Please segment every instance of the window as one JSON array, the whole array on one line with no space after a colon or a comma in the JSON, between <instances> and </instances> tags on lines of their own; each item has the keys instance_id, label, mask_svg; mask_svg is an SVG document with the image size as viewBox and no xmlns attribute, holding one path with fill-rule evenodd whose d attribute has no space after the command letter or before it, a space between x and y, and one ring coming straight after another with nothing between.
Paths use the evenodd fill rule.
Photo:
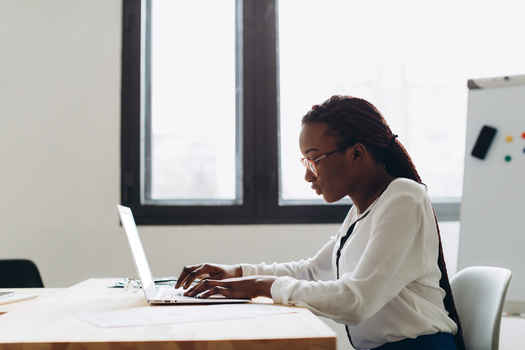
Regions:
<instances>
[{"instance_id":1,"label":"window","mask_svg":"<svg viewBox=\"0 0 525 350\"><path fill-rule=\"evenodd\" d=\"M517 0L490 2L446 0L440 7L416 0L387 1L307 0L204 0L194 1L168 0L125 0L124 4L122 82L122 202L132 207L138 224L326 223L342 221L350 205L349 201L328 205L315 195L304 180L304 169L299 162L298 136L301 118L313 104L320 103L333 94L348 94L368 99L378 107L411 155L429 191L440 220L458 220L462 186L467 98L466 82L469 78L521 74L525 71L525 49L518 44L525 29L516 10Z\"/></svg>"}]
</instances>

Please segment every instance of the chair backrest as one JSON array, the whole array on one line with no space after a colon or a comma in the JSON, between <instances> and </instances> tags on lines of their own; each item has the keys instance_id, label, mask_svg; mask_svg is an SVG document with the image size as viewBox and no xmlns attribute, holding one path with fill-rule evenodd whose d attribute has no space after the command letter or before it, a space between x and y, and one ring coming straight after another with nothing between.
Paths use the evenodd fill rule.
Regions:
<instances>
[{"instance_id":1,"label":"chair backrest","mask_svg":"<svg viewBox=\"0 0 525 350\"><path fill-rule=\"evenodd\" d=\"M451 280L451 287L457 309L462 326L466 350L498 350L501 319L504 303L508 287L511 277L511 271L505 268L493 267L477 266L466 268L458 272Z\"/></svg>"},{"instance_id":2,"label":"chair backrest","mask_svg":"<svg viewBox=\"0 0 525 350\"><path fill-rule=\"evenodd\" d=\"M36 265L33 261L25 259L0 259L0 288L37 288L44 287L40 273Z\"/></svg>"}]
</instances>

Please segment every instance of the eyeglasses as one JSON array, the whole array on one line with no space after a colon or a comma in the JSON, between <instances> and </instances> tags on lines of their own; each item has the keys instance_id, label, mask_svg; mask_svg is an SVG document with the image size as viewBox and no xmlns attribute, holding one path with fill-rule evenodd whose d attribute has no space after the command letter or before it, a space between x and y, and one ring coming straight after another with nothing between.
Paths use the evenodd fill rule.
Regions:
<instances>
[{"instance_id":1,"label":"eyeglasses","mask_svg":"<svg viewBox=\"0 0 525 350\"><path fill-rule=\"evenodd\" d=\"M321 156L314 160L310 160L305 158L301 158L300 160L301 162L305 167L307 169L316 177L318 176L318 173L316 168L316 164L322 159L327 157L328 156L337 152L346 149L344 148L339 148L335 150L327 153Z\"/></svg>"},{"instance_id":2,"label":"eyeglasses","mask_svg":"<svg viewBox=\"0 0 525 350\"><path fill-rule=\"evenodd\" d=\"M139 280L137 279L133 279L125 278L124 281L123 286L126 291L130 290L131 291L134 293L135 293L141 288L141 284Z\"/></svg>"}]
</instances>

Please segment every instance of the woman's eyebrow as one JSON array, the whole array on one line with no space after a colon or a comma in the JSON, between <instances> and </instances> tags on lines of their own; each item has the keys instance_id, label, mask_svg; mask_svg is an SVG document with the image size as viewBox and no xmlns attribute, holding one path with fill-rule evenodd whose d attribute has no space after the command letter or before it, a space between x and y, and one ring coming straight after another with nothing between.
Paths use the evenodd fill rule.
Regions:
<instances>
[{"instance_id":1,"label":"woman's eyebrow","mask_svg":"<svg viewBox=\"0 0 525 350\"><path fill-rule=\"evenodd\" d=\"M307 155L311 152L314 151L318 151L318 149L316 148L311 148L307 150L306 150L304 154Z\"/></svg>"}]
</instances>

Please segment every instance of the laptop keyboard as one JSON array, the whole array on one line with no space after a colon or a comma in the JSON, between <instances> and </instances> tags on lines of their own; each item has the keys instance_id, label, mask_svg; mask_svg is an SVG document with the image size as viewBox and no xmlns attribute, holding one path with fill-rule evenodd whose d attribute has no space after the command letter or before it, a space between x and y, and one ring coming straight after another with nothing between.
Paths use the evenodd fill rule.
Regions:
<instances>
[{"instance_id":1,"label":"laptop keyboard","mask_svg":"<svg viewBox=\"0 0 525 350\"><path fill-rule=\"evenodd\" d=\"M183 295L183 290L181 289L169 288L159 288L154 298L155 299L164 299L168 300L179 299L189 299L189 297Z\"/></svg>"}]
</instances>

